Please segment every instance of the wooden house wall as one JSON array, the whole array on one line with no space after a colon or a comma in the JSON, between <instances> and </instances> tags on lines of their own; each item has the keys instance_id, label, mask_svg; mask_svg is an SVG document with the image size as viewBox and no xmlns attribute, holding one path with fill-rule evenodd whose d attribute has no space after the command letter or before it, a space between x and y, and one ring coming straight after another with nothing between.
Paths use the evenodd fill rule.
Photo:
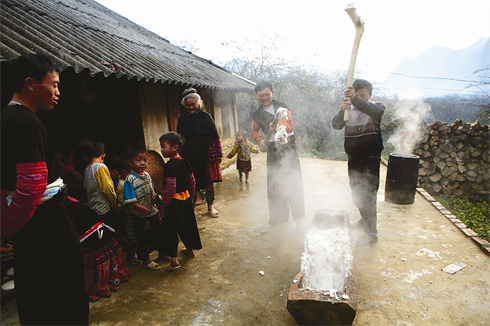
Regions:
<instances>
[{"instance_id":1,"label":"wooden house wall","mask_svg":"<svg viewBox=\"0 0 490 326\"><path fill-rule=\"evenodd\" d=\"M235 94L232 92L220 90L216 90L214 95L215 101L215 110L220 113L215 115L219 117L218 130L222 139L222 145L226 146L235 141L235 137L238 130L238 120L237 116Z\"/></svg>"},{"instance_id":2,"label":"wooden house wall","mask_svg":"<svg viewBox=\"0 0 490 326\"><path fill-rule=\"evenodd\" d=\"M167 85L143 84L139 89L141 113L146 147L149 150L154 150L160 153L160 145L158 139L164 133L170 131L176 131L177 128L178 116L184 112L184 108L180 103L182 93L186 87ZM238 127L236 108L235 93L231 91L203 89L197 89L204 102L203 110L211 114L215 121L223 146L225 146L235 141L235 137Z\"/></svg>"},{"instance_id":3,"label":"wooden house wall","mask_svg":"<svg viewBox=\"0 0 490 326\"><path fill-rule=\"evenodd\" d=\"M171 119L169 119L169 112L173 106L169 105L172 97L170 92L160 85L150 84L144 84L139 87L139 97L141 112L142 127L145 139L145 146L147 150L154 150L160 153L159 137L170 130L169 128Z\"/></svg>"}]
</instances>

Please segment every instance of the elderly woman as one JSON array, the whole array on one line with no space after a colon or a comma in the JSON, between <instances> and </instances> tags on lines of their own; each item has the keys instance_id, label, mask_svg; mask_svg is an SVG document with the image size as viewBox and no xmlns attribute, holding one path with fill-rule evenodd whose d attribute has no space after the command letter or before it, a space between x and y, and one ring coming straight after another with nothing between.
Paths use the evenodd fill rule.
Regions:
<instances>
[{"instance_id":1,"label":"elderly woman","mask_svg":"<svg viewBox=\"0 0 490 326\"><path fill-rule=\"evenodd\" d=\"M177 128L177 132L185 139L185 141L181 155L189 162L193 170L196 180L196 196L194 199L196 205L200 205L206 201L211 216L217 218L220 213L213 207L214 197L214 183L222 181L220 165L223 156L220 140L216 126L210 114L201 110L203 103L201 97L194 88L188 88L183 93L182 103L186 110L186 112L179 116ZM202 189L205 189L205 199L202 193Z\"/></svg>"}]
</instances>

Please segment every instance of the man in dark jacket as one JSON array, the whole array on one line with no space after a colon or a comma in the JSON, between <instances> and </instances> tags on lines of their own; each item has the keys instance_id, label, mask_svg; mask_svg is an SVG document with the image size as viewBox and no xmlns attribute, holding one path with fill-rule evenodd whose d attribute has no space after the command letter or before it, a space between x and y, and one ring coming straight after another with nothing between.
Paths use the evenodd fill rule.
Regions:
<instances>
[{"instance_id":1,"label":"man in dark jacket","mask_svg":"<svg viewBox=\"0 0 490 326\"><path fill-rule=\"evenodd\" d=\"M337 130L344 128L344 149L348 156L348 167L349 181L354 202L360 211L361 217L358 225L366 231L365 242L374 243L378 240L376 203L379 184L380 157L383 147L380 129L380 122L385 109L383 103L370 101L373 87L371 83L365 80L358 79L344 91L345 97L342 103L342 108L332 121L333 128ZM344 121L344 110L350 110L350 116L348 121Z\"/></svg>"},{"instance_id":2,"label":"man in dark jacket","mask_svg":"<svg viewBox=\"0 0 490 326\"><path fill-rule=\"evenodd\" d=\"M286 104L272 99L274 90L272 84L267 81L259 81L255 87L255 94L261 105L254 113L252 119L251 133L256 142L263 151L267 151L267 183L269 214L270 218L269 224L273 225L287 223L289 220L290 211L295 222L301 227L305 212L303 187L301 167L298 154L296 149L294 133L294 127L291 113ZM287 142L275 141L275 135L272 136L267 144L260 131L261 129L266 135L270 129L270 125L281 108L285 108L287 113L286 124ZM275 129L271 131L275 133Z\"/></svg>"},{"instance_id":3,"label":"man in dark jacket","mask_svg":"<svg viewBox=\"0 0 490 326\"><path fill-rule=\"evenodd\" d=\"M56 63L46 56L35 54L29 54L11 60L6 68L8 77L14 89L12 100L1 113L1 174L0 183L1 221L2 241L4 236L13 237L14 243L15 294L20 323L24 325L88 325L89 306L85 290L83 257L76 227L68 209L65 196L66 189L62 179L63 171L62 166L53 150L51 139L45 127L36 114L40 110L52 110L57 103L60 95L59 88L59 69Z\"/></svg>"}]
</instances>

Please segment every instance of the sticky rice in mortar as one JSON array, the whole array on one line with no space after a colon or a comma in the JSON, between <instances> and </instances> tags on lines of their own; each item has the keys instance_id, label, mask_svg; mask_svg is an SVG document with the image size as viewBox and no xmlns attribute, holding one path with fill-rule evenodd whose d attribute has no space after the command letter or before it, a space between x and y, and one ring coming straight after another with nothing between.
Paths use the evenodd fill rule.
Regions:
<instances>
[{"instance_id":1,"label":"sticky rice in mortar","mask_svg":"<svg viewBox=\"0 0 490 326\"><path fill-rule=\"evenodd\" d=\"M344 227L337 227L329 229L320 229L314 226L307 233L305 241L305 249L301 258L301 270L305 276L302 279L302 287L312 290L324 290L340 294L345 291L345 281L353 264L352 248L348 228Z\"/></svg>"}]
</instances>

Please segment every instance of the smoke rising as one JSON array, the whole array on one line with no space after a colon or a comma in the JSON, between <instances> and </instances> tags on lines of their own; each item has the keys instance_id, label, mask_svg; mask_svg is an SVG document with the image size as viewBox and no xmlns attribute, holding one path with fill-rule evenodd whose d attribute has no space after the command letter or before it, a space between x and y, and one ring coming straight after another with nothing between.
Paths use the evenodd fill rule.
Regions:
<instances>
[{"instance_id":1,"label":"smoke rising","mask_svg":"<svg viewBox=\"0 0 490 326\"><path fill-rule=\"evenodd\" d=\"M396 153L405 154L412 154L417 141L421 135L421 123L431 116L431 108L430 104L424 103L422 99L416 100L407 100L402 102L398 101L394 108L394 117L400 122L400 126L395 130L394 134L390 136L387 142L393 145Z\"/></svg>"}]
</instances>

